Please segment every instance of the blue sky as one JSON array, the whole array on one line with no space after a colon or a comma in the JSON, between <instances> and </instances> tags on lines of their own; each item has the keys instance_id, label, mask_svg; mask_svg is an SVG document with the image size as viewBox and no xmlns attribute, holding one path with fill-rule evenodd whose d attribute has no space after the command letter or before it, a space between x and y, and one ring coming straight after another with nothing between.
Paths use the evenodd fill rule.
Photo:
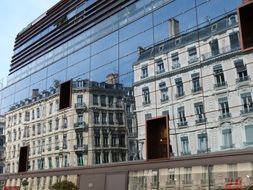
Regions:
<instances>
[{"instance_id":1,"label":"blue sky","mask_svg":"<svg viewBox=\"0 0 253 190\"><path fill-rule=\"evenodd\" d=\"M8 74L10 63L11 57L13 53L14 40L18 32L19 32L26 26L47 10L49 8L60 0L0 0L0 27L1 25L0 34L0 79L5 78Z\"/></svg>"}]
</instances>

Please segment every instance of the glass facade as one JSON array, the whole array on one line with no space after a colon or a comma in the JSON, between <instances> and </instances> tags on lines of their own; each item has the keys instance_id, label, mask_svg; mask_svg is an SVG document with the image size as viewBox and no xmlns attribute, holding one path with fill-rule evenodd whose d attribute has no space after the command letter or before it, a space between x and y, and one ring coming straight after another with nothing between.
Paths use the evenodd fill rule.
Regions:
<instances>
[{"instance_id":1,"label":"glass facade","mask_svg":"<svg viewBox=\"0 0 253 190\"><path fill-rule=\"evenodd\" d=\"M18 145L22 146L21 141L26 139L26 145L30 145L30 156L34 156L30 163L30 170L75 166L79 166L146 159L146 148L148 140L145 133L147 119L160 117L165 114L169 116L169 140L171 148L172 157L183 156L235 149L245 149L251 147L253 140L251 133L253 120L251 118L253 112L251 78L253 74L252 57L251 53L241 54L239 44L239 29L236 8L241 5L241 0L222 1L218 0L138 0L113 14L96 25L84 31L80 31L67 40L35 56L23 67L9 75L8 86L0 90L0 114L6 114L6 132L7 140L10 144L18 139L16 133L20 130L20 142L14 145L8 145L6 151L8 161L7 172L16 172L17 163L15 159ZM194 183L196 177L194 168L182 168L161 172L155 171L129 174L141 184L158 187L158 181L164 178L164 187L170 185L185 185ZM65 110L59 110L59 87L61 83L72 79L72 107ZM198 183L206 184L211 171L215 172L215 168L203 167L202 180ZM74 19L75 14L82 14L81 6L66 14L68 19ZM42 38L54 29L49 26L48 33L39 34L40 38L34 37L33 42ZM39 159L35 156L47 155L57 151L56 155ZM17 49L16 54L26 50L27 44ZM176 181L177 176L181 176L181 181ZM231 171L235 168L231 165ZM133 185L132 189L138 188Z\"/></svg>"}]
</instances>

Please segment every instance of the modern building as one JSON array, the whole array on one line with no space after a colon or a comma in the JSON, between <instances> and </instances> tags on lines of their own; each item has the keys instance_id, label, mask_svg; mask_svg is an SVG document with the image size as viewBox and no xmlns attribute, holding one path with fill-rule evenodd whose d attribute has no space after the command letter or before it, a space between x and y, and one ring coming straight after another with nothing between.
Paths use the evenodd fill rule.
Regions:
<instances>
[{"instance_id":1,"label":"modern building","mask_svg":"<svg viewBox=\"0 0 253 190\"><path fill-rule=\"evenodd\" d=\"M251 148L253 136L252 113L253 115L252 88L253 69L252 62L253 58L252 53L242 53L240 50L238 20L236 12L227 14L212 21L195 30L181 35L177 35L168 40L148 49L142 49L138 60L134 65L135 76L134 91L136 102L136 110L139 129L139 142L144 141L145 148L145 120L154 116L164 115L169 115L170 140L174 156L180 156L227 150ZM174 21L170 22L175 34L179 29L180 23ZM143 158L146 154L144 148L143 150Z\"/></svg>"},{"instance_id":2,"label":"modern building","mask_svg":"<svg viewBox=\"0 0 253 190\"><path fill-rule=\"evenodd\" d=\"M182 186L183 166L191 167L186 164L178 164L172 160L202 157L211 154L223 154L235 151L250 151L244 154L251 155L252 135L251 115L252 111L252 54L249 50L251 42L250 27L241 35L236 9L242 4L241 0L230 0L229 3L217 0L61 0L20 32L16 37L7 85L0 89L0 114L6 117L6 170L7 186L20 186L24 178L28 179L30 189L47 189L49 184L62 180L67 179L90 188L100 188L99 184L108 185L103 175L87 177L81 172L90 172L89 168L105 172L119 166L131 176L131 172L147 166L143 160L140 165L125 161L146 159L147 141L146 122L164 115L168 121L170 150L172 158L168 162L176 165L174 170L179 177L176 184L179 190ZM29 149L29 172L17 176L18 167L24 160L19 160L18 154ZM132 189L143 189L152 188L151 182L157 182L152 172L137 175L148 181L138 188L133 185ZM202 170L202 164L198 168L185 170L186 181L190 181L190 173ZM224 167L214 167L214 171L227 170L226 162ZM248 39L242 49L238 48L243 39ZM156 177L161 174L160 170L164 165L160 163ZM112 186L108 189L115 189L120 175ZM200 181L198 175L196 185L192 189L199 187ZM76 172L70 174L67 167ZM95 185L90 182L99 178ZM235 171L240 167L231 166ZM166 179L160 183L164 187ZM245 164L252 161L244 159ZM150 165L154 170L155 162ZM245 21L250 17L245 14ZM48 172L46 178L43 172ZM63 171L69 176L62 175ZM88 167L74 167L83 165ZM125 162L116 164L112 162Z\"/></svg>"}]
</instances>

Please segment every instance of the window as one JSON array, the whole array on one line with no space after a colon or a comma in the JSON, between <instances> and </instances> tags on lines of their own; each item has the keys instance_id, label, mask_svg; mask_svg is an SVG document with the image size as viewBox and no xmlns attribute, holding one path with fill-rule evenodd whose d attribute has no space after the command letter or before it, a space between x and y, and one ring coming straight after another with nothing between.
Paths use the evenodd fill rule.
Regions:
<instances>
[{"instance_id":1,"label":"window","mask_svg":"<svg viewBox=\"0 0 253 190\"><path fill-rule=\"evenodd\" d=\"M108 152L104 152L103 155L103 163L108 163L109 161L109 153Z\"/></svg>"},{"instance_id":2,"label":"window","mask_svg":"<svg viewBox=\"0 0 253 190\"><path fill-rule=\"evenodd\" d=\"M147 113L146 115L145 113L145 120L150 119L152 118L152 114L151 113Z\"/></svg>"},{"instance_id":3,"label":"window","mask_svg":"<svg viewBox=\"0 0 253 190\"><path fill-rule=\"evenodd\" d=\"M77 148L82 147L83 147L83 136L82 132L78 132L76 135L77 144Z\"/></svg>"},{"instance_id":4,"label":"window","mask_svg":"<svg viewBox=\"0 0 253 190\"><path fill-rule=\"evenodd\" d=\"M59 150L59 140L58 136L59 135L55 136L55 150Z\"/></svg>"},{"instance_id":5,"label":"window","mask_svg":"<svg viewBox=\"0 0 253 190\"><path fill-rule=\"evenodd\" d=\"M231 148L233 147L232 140L232 134L231 129L226 129L222 131L222 134L223 146L220 148L224 149Z\"/></svg>"},{"instance_id":6,"label":"window","mask_svg":"<svg viewBox=\"0 0 253 190\"><path fill-rule=\"evenodd\" d=\"M201 123L206 121L204 110L204 106L202 102L199 102L194 104L197 120L196 119L196 124Z\"/></svg>"},{"instance_id":7,"label":"window","mask_svg":"<svg viewBox=\"0 0 253 190\"><path fill-rule=\"evenodd\" d=\"M67 134L63 134L63 149L67 149Z\"/></svg>"},{"instance_id":8,"label":"window","mask_svg":"<svg viewBox=\"0 0 253 190\"><path fill-rule=\"evenodd\" d=\"M68 165L68 156L66 154L64 157L64 167L67 167Z\"/></svg>"},{"instance_id":9,"label":"window","mask_svg":"<svg viewBox=\"0 0 253 190\"><path fill-rule=\"evenodd\" d=\"M188 63L190 64L195 62L198 61L197 52L196 47L190 47L192 48L188 48L188 53L189 59Z\"/></svg>"},{"instance_id":10,"label":"window","mask_svg":"<svg viewBox=\"0 0 253 190\"><path fill-rule=\"evenodd\" d=\"M32 110L32 120L36 119L35 118L35 112L36 111Z\"/></svg>"},{"instance_id":11,"label":"window","mask_svg":"<svg viewBox=\"0 0 253 190\"><path fill-rule=\"evenodd\" d=\"M109 113L109 124L111 125L115 124L114 123L113 113Z\"/></svg>"},{"instance_id":12,"label":"window","mask_svg":"<svg viewBox=\"0 0 253 190\"><path fill-rule=\"evenodd\" d=\"M179 107L178 110L178 115L179 121L178 126L180 127L188 125L187 124L186 118L185 115L184 107Z\"/></svg>"},{"instance_id":13,"label":"window","mask_svg":"<svg viewBox=\"0 0 253 190\"><path fill-rule=\"evenodd\" d=\"M221 64L217 64L219 65L215 65L213 68L214 75L215 79L215 83L214 87L217 88L226 86L227 84L225 81L223 70Z\"/></svg>"},{"instance_id":14,"label":"window","mask_svg":"<svg viewBox=\"0 0 253 190\"><path fill-rule=\"evenodd\" d=\"M98 105L98 95L94 94L93 95L93 105Z\"/></svg>"},{"instance_id":15,"label":"window","mask_svg":"<svg viewBox=\"0 0 253 190\"><path fill-rule=\"evenodd\" d=\"M201 153L207 152L207 134L205 133L203 134L198 134L198 151L196 152Z\"/></svg>"},{"instance_id":16,"label":"window","mask_svg":"<svg viewBox=\"0 0 253 190\"><path fill-rule=\"evenodd\" d=\"M246 64L245 66L242 59L234 61L234 64L236 68L238 78L236 80L237 83L244 82L244 81L248 81L249 79L249 77L247 71Z\"/></svg>"},{"instance_id":17,"label":"window","mask_svg":"<svg viewBox=\"0 0 253 190\"><path fill-rule=\"evenodd\" d=\"M162 59L160 59L156 61L157 63L156 62L157 68L157 74L164 73L165 71L164 64Z\"/></svg>"},{"instance_id":18,"label":"window","mask_svg":"<svg viewBox=\"0 0 253 190\"><path fill-rule=\"evenodd\" d=\"M245 125L245 130L246 142L243 144L248 145L253 145L253 125L247 125L246 127Z\"/></svg>"},{"instance_id":19,"label":"window","mask_svg":"<svg viewBox=\"0 0 253 190\"><path fill-rule=\"evenodd\" d=\"M243 110L241 110L241 114L245 114L248 113L253 112L253 105L251 93L250 92L248 93L241 94L241 97L243 106Z\"/></svg>"},{"instance_id":20,"label":"window","mask_svg":"<svg viewBox=\"0 0 253 190\"><path fill-rule=\"evenodd\" d=\"M105 131L103 133L103 145L104 147L108 147L109 143L108 142L108 133L109 132Z\"/></svg>"},{"instance_id":21,"label":"window","mask_svg":"<svg viewBox=\"0 0 253 190\"><path fill-rule=\"evenodd\" d=\"M53 167L52 162L52 158L50 157L48 157L48 168L51 169Z\"/></svg>"},{"instance_id":22,"label":"window","mask_svg":"<svg viewBox=\"0 0 253 190\"><path fill-rule=\"evenodd\" d=\"M141 69L141 77L142 79L148 77L148 66L146 65L147 66L142 66Z\"/></svg>"},{"instance_id":23,"label":"window","mask_svg":"<svg viewBox=\"0 0 253 190\"><path fill-rule=\"evenodd\" d=\"M117 152L112 152L112 162L118 162L119 160L119 153Z\"/></svg>"},{"instance_id":24,"label":"window","mask_svg":"<svg viewBox=\"0 0 253 190\"><path fill-rule=\"evenodd\" d=\"M94 112L94 124L99 124L99 112Z\"/></svg>"},{"instance_id":25,"label":"window","mask_svg":"<svg viewBox=\"0 0 253 190\"><path fill-rule=\"evenodd\" d=\"M32 128L32 136L35 136L35 125L33 125Z\"/></svg>"},{"instance_id":26,"label":"window","mask_svg":"<svg viewBox=\"0 0 253 190\"><path fill-rule=\"evenodd\" d=\"M50 136L48 139L48 151L51 151L52 139Z\"/></svg>"},{"instance_id":27,"label":"window","mask_svg":"<svg viewBox=\"0 0 253 190\"><path fill-rule=\"evenodd\" d=\"M118 125L123 125L123 113L116 113L116 118Z\"/></svg>"},{"instance_id":28,"label":"window","mask_svg":"<svg viewBox=\"0 0 253 190\"><path fill-rule=\"evenodd\" d=\"M240 46L239 41L238 32L234 32L234 33L229 34L230 46L231 50L235 50L239 48Z\"/></svg>"},{"instance_id":29,"label":"window","mask_svg":"<svg viewBox=\"0 0 253 190\"><path fill-rule=\"evenodd\" d=\"M106 96L105 95L101 95L100 98L101 105L102 107L106 107Z\"/></svg>"},{"instance_id":30,"label":"window","mask_svg":"<svg viewBox=\"0 0 253 190\"><path fill-rule=\"evenodd\" d=\"M229 26L237 23L237 19L236 15L233 15L229 17L228 20L228 24Z\"/></svg>"},{"instance_id":31,"label":"window","mask_svg":"<svg viewBox=\"0 0 253 190\"><path fill-rule=\"evenodd\" d=\"M184 171L183 184L191 184L192 182L192 168L190 167L188 168L184 168Z\"/></svg>"},{"instance_id":32,"label":"window","mask_svg":"<svg viewBox=\"0 0 253 190\"><path fill-rule=\"evenodd\" d=\"M83 95L77 95L77 108L79 108L83 107Z\"/></svg>"},{"instance_id":33,"label":"window","mask_svg":"<svg viewBox=\"0 0 253 190\"><path fill-rule=\"evenodd\" d=\"M100 130L96 129L95 131L94 129L94 137L95 143L95 147L100 147Z\"/></svg>"},{"instance_id":34,"label":"window","mask_svg":"<svg viewBox=\"0 0 253 190\"><path fill-rule=\"evenodd\" d=\"M117 108L121 108L122 106L122 97L120 96L116 98L116 106Z\"/></svg>"},{"instance_id":35,"label":"window","mask_svg":"<svg viewBox=\"0 0 253 190\"><path fill-rule=\"evenodd\" d=\"M95 164L100 164L100 154L102 153L98 152L95 152Z\"/></svg>"},{"instance_id":36,"label":"window","mask_svg":"<svg viewBox=\"0 0 253 190\"><path fill-rule=\"evenodd\" d=\"M55 158L56 168L59 168L60 167L60 163L59 158L57 155Z\"/></svg>"},{"instance_id":37,"label":"window","mask_svg":"<svg viewBox=\"0 0 253 190\"><path fill-rule=\"evenodd\" d=\"M218 40L216 39L214 40L210 42L209 42L211 50L211 55L214 56L218 55L219 53L219 47Z\"/></svg>"},{"instance_id":38,"label":"window","mask_svg":"<svg viewBox=\"0 0 253 190\"><path fill-rule=\"evenodd\" d=\"M213 184L214 182L213 170L213 166L211 165L207 166L202 166L202 175L201 184L209 184L207 183Z\"/></svg>"},{"instance_id":39,"label":"window","mask_svg":"<svg viewBox=\"0 0 253 190\"><path fill-rule=\"evenodd\" d=\"M177 91L176 96L176 97L180 97L184 96L184 92L183 83L181 77L180 78L176 78L175 80L176 88L176 93Z\"/></svg>"},{"instance_id":40,"label":"window","mask_svg":"<svg viewBox=\"0 0 253 190\"><path fill-rule=\"evenodd\" d=\"M40 108L37 108L36 110L37 114L37 118L40 118L41 117L40 112Z\"/></svg>"},{"instance_id":41,"label":"window","mask_svg":"<svg viewBox=\"0 0 253 190\"><path fill-rule=\"evenodd\" d=\"M120 134L119 137L119 146L121 147L125 147L125 134Z\"/></svg>"},{"instance_id":42,"label":"window","mask_svg":"<svg viewBox=\"0 0 253 190\"><path fill-rule=\"evenodd\" d=\"M158 184L158 171L152 171L152 177L151 181L152 179L151 183L151 187L153 188L157 188Z\"/></svg>"},{"instance_id":43,"label":"window","mask_svg":"<svg viewBox=\"0 0 253 190\"><path fill-rule=\"evenodd\" d=\"M160 98L161 102L163 102L168 101L169 97L168 99L168 88L166 87L166 83L164 82L160 83L159 85L161 96L161 100Z\"/></svg>"},{"instance_id":44,"label":"window","mask_svg":"<svg viewBox=\"0 0 253 190\"><path fill-rule=\"evenodd\" d=\"M37 125L37 135L40 135L41 133L41 124L39 122Z\"/></svg>"},{"instance_id":45,"label":"window","mask_svg":"<svg viewBox=\"0 0 253 190\"><path fill-rule=\"evenodd\" d=\"M50 103L49 106L49 115L51 115L53 110L53 103Z\"/></svg>"},{"instance_id":46,"label":"window","mask_svg":"<svg viewBox=\"0 0 253 190\"><path fill-rule=\"evenodd\" d=\"M193 86L192 91L193 93L198 92L201 90L200 83L199 73L195 73L191 75L192 79L192 88Z\"/></svg>"},{"instance_id":47,"label":"window","mask_svg":"<svg viewBox=\"0 0 253 190\"><path fill-rule=\"evenodd\" d=\"M231 115L229 111L229 106L228 102L227 97L222 97L224 98L220 98L218 99L220 110L221 116L220 114L220 119L230 117Z\"/></svg>"},{"instance_id":48,"label":"window","mask_svg":"<svg viewBox=\"0 0 253 190\"><path fill-rule=\"evenodd\" d=\"M30 121L30 113L31 112L27 111L25 113L25 121Z\"/></svg>"},{"instance_id":49,"label":"window","mask_svg":"<svg viewBox=\"0 0 253 190\"><path fill-rule=\"evenodd\" d=\"M83 117L83 113L78 113L77 118L77 123L82 123L84 121Z\"/></svg>"},{"instance_id":50,"label":"window","mask_svg":"<svg viewBox=\"0 0 253 190\"><path fill-rule=\"evenodd\" d=\"M59 128L59 118L56 118L55 123L55 130L58 130Z\"/></svg>"},{"instance_id":51,"label":"window","mask_svg":"<svg viewBox=\"0 0 253 190\"><path fill-rule=\"evenodd\" d=\"M107 113L102 113L102 124L105 125L107 124Z\"/></svg>"},{"instance_id":52,"label":"window","mask_svg":"<svg viewBox=\"0 0 253 190\"><path fill-rule=\"evenodd\" d=\"M114 99L114 97L113 96L109 96L108 99L108 105L109 107L113 107Z\"/></svg>"},{"instance_id":53,"label":"window","mask_svg":"<svg viewBox=\"0 0 253 190\"><path fill-rule=\"evenodd\" d=\"M45 139L42 139L42 152L45 152Z\"/></svg>"},{"instance_id":54,"label":"window","mask_svg":"<svg viewBox=\"0 0 253 190\"><path fill-rule=\"evenodd\" d=\"M172 69L175 69L180 68L179 58L178 53L174 53L171 55L172 63Z\"/></svg>"},{"instance_id":55,"label":"window","mask_svg":"<svg viewBox=\"0 0 253 190\"><path fill-rule=\"evenodd\" d=\"M169 185L174 185L176 181L175 174L175 169L174 168L170 168L169 170L168 168L167 182L165 182Z\"/></svg>"},{"instance_id":56,"label":"window","mask_svg":"<svg viewBox=\"0 0 253 190\"><path fill-rule=\"evenodd\" d=\"M41 154L42 151L41 142L39 139L37 142L37 148L38 152L36 153Z\"/></svg>"},{"instance_id":57,"label":"window","mask_svg":"<svg viewBox=\"0 0 253 190\"><path fill-rule=\"evenodd\" d=\"M182 150L181 155L187 155L191 154L189 150L189 144L188 137L181 137L181 146Z\"/></svg>"},{"instance_id":58,"label":"window","mask_svg":"<svg viewBox=\"0 0 253 190\"><path fill-rule=\"evenodd\" d=\"M111 143L112 147L117 147L118 143L117 142L117 136L118 138L117 134L112 134L111 140L112 142Z\"/></svg>"},{"instance_id":59,"label":"window","mask_svg":"<svg viewBox=\"0 0 253 190\"><path fill-rule=\"evenodd\" d=\"M228 164L228 180L236 181L237 177L238 179L237 165L238 164Z\"/></svg>"},{"instance_id":60,"label":"window","mask_svg":"<svg viewBox=\"0 0 253 190\"><path fill-rule=\"evenodd\" d=\"M150 88L146 87L142 89L143 95L143 105L150 104L150 96L149 89Z\"/></svg>"},{"instance_id":61,"label":"window","mask_svg":"<svg viewBox=\"0 0 253 190\"><path fill-rule=\"evenodd\" d=\"M63 122L62 120L63 124L62 128L67 128L68 126L68 121L67 116L63 116Z\"/></svg>"},{"instance_id":62,"label":"window","mask_svg":"<svg viewBox=\"0 0 253 190\"><path fill-rule=\"evenodd\" d=\"M83 158L83 154L77 154L77 160L78 166L84 166Z\"/></svg>"}]
</instances>

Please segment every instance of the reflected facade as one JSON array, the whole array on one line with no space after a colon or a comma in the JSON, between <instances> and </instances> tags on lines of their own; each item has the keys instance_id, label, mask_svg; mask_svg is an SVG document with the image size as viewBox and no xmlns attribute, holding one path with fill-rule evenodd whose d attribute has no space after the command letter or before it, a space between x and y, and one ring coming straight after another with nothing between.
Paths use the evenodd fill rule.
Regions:
<instances>
[{"instance_id":1,"label":"reflected facade","mask_svg":"<svg viewBox=\"0 0 253 190\"><path fill-rule=\"evenodd\" d=\"M171 156L175 157L226 150L251 148L253 140L253 127L251 118L253 111L251 81L253 68L251 63L253 58L251 53L241 53L239 45L239 30L236 9L242 2L238 0L231 0L229 4L216 0L162 0L100 1L96 0L76 1L61 1L17 35L7 86L0 90L0 113L6 115L6 142L7 171L15 173L17 169L19 147L30 146L29 166L30 170L44 169L52 167L77 166L146 159L146 120L167 115L169 119ZM59 99L59 84L72 80L72 103L70 108L58 111ZM53 147L50 155L47 149L49 145ZM185 180L192 181L187 174ZM193 171L189 168L185 172L190 173ZM46 147L44 153L42 147Z\"/></svg>"}]
</instances>

